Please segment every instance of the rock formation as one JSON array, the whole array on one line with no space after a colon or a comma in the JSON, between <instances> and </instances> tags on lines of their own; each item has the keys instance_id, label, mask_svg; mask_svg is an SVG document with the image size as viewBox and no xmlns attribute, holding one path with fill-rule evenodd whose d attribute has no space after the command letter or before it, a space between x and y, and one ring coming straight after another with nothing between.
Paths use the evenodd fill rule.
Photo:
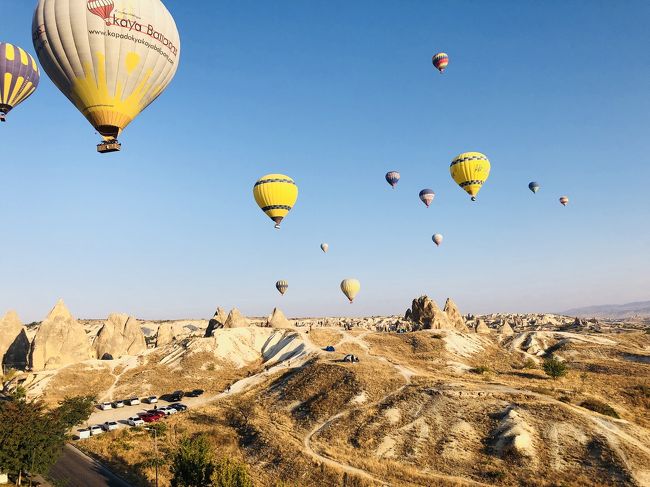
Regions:
<instances>
[{"instance_id":1,"label":"rock formation","mask_svg":"<svg viewBox=\"0 0 650 487\"><path fill-rule=\"evenodd\" d=\"M230 312L224 324L224 328L240 328L249 327L250 325L249 321L243 316L237 308L233 308Z\"/></svg>"},{"instance_id":2,"label":"rock formation","mask_svg":"<svg viewBox=\"0 0 650 487\"><path fill-rule=\"evenodd\" d=\"M406 313L405 318L409 319L419 325L424 329L453 329L453 326L448 319L447 314L440 309L436 303L427 296L422 296L413 300L411 309Z\"/></svg>"},{"instance_id":3,"label":"rock formation","mask_svg":"<svg viewBox=\"0 0 650 487\"><path fill-rule=\"evenodd\" d=\"M533 431L531 427L521 415L511 406L506 409L505 413L493 435L494 441L493 447L498 455L503 456L509 456L533 458L536 456L533 441Z\"/></svg>"},{"instance_id":4,"label":"rock formation","mask_svg":"<svg viewBox=\"0 0 650 487\"><path fill-rule=\"evenodd\" d=\"M510 336L514 334L514 332L512 328L508 322L504 320L503 324L500 328L499 330L499 334L505 336Z\"/></svg>"},{"instance_id":5,"label":"rock formation","mask_svg":"<svg viewBox=\"0 0 650 487\"><path fill-rule=\"evenodd\" d=\"M164 322L159 325L156 336L156 347L161 347L166 345L177 339L177 333L173 322Z\"/></svg>"},{"instance_id":6,"label":"rock formation","mask_svg":"<svg viewBox=\"0 0 650 487\"><path fill-rule=\"evenodd\" d=\"M31 346L29 361L31 368L35 371L58 368L90 359L95 357L88 338L82 325L70 314L63 301L59 301L39 327Z\"/></svg>"},{"instance_id":7,"label":"rock formation","mask_svg":"<svg viewBox=\"0 0 650 487\"><path fill-rule=\"evenodd\" d=\"M147 350L145 338L139 321L125 314L111 314L99 332L93 344L98 358L103 359L116 359L125 355L137 355Z\"/></svg>"},{"instance_id":8,"label":"rock formation","mask_svg":"<svg viewBox=\"0 0 650 487\"><path fill-rule=\"evenodd\" d=\"M489 327L488 327L483 319L478 319L475 329L475 332L479 334L487 334L491 333L491 331Z\"/></svg>"},{"instance_id":9,"label":"rock formation","mask_svg":"<svg viewBox=\"0 0 650 487\"><path fill-rule=\"evenodd\" d=\"M30 344L25 331L24 327L15 311L9 311L0 321L0 363L7 368L12 368L22 370L26 368L28 359Z\"/></svg>"},{"instance_id":10,"label":"rock formation","mask_svg":"<svg viewBox=\"0 0 650 487\"><path fill-rule=\"evenodd\" d=\"M458 309L455 303L451 298L447 298L443 312L444 311L446 313L450 323L457 330L463 332L469 332L469 330L462 315Z\"/></svg>"},{"instance_id":11,"label":"rock formation","mask_svg":"<svg viewBox=\"0 0 650 487\"><path fill-rule=\"evenodd\" d=\"M224 328L225 323L227 319L227 315L223 309L224 308L218 307L213 317L209 322L204 337L209 337L213 336L215 330L220 328Z\"/></svg>"},{"instance_id":12,"label":"rock formation","mask_svg":"<svg viewBox=\"0 0 650 487\"><path fill-rule=\"evenodd\" d=\"M293 327L292 323L288 320L282 311L278 308L274 308L273 312L267 321L267 326L274 328L289 328Z\"/></svg>"}]
</instances>

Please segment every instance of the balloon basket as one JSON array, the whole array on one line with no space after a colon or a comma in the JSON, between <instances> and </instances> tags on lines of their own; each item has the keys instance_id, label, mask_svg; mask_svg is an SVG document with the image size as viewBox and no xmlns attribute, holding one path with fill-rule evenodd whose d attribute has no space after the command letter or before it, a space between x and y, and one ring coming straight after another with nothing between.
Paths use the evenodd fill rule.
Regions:
<instances>
[{"instance_id":1,"label":"balloon basket","mask_svg":"<svg viewBox=\"0 0 650 487\"><path fill-rule=\"evenodd\" d=\"M121 150L121 145L116 139L109 141L103 142L97 145L97 153L107 153L116 152Z\"/></svg>"},{"instance_id":2,"label":"balloon basket","mask_svg":"<svg viewBox=\"0 0 650 487\"><path fill-rule=\"evenodd\" d=\"M0 122L6 122L6 117L4 113L0 113Z\"/></svg>"}]
</instances>

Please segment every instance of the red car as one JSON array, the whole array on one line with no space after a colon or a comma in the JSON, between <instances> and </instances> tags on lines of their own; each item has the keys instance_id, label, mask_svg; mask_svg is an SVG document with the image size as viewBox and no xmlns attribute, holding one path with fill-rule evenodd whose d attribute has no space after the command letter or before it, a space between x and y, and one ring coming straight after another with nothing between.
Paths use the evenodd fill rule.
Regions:
<instances>
[{"instance_id":1,"label":"red car","mask_svg":"<svg viewBox=\"0 0 650 487\"><path fill-rule=\"evenodd\" d=\"M158 409L154 410L149 410L148 409L147 414L155 415L161 418L166 416L165 412L160 410L156 410Z\"/></svg>"},{"instance_id":2,"label":"red car","mask_svg":"<svg viewBox=\"0 0 650 487\"><path fill-rule=\"evenodd\" d=\"M160 421L161 417L157 415L147 413L140 415L140 417L145 423L150 423Z\"/></svg>"}]
</instances>

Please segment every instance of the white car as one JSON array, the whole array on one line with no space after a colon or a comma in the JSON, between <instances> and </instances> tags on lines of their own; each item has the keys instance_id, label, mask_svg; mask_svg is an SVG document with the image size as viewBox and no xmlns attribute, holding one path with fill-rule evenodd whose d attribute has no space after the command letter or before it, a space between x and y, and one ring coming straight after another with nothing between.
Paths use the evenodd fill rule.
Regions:
<instances>
[{"instance_id":1,"label":"white car","mask_svg":"<svg viewBox=\"0 0 650 487\"><path fill-rule=\"evenodd\" d=\"M141 404L140 399L138 398L132 398L125 401L128 405L132 406Z\"/></svg>"},{"instance_id":2,"label":"white car","mask_svg":"<svg viewBox=\"0 0 650 487\"><path fill-rule=\"evenodd\" d=\"M165 406L165 407L158 408L158 410L163 412L168 416L174 414L176 414L178 411L176 409L169 406Z\"/></svg>"},{"instance_id":3,"label":"white car","mask_svg":"<svg viewBox=\"0 0 650 487\"><path fill-rule=\"evenodd\" d=\"M150 396L146 398L145 401L150 404L158 403L158 399L157 396Z\"/></svg>"},{"instance_id":4,"label":"white car","mask_svg":"<svg viewBox=\"0 0 650 487\"><path fill-rule=\"evenodd\" d=\"M125 406L123 401L118 401L120 400L113 402L113 407L116 408L123 408Z\"/></svg>"},{"instance_id":5,"label":"white car","mask_svg":"<svg viewBox=\"0 0 650 487\"><path fill-rule=\"evenodd\" d=\"M131 426L143 426L145 423L141 418L137 416L133 416L128 418L127 423Z\"/></svg>"},{"instance_id":6,"label":"white car","mask_svg":"<svg viewBox=\"0 0 650 487\"><path fill-rule=\"evenodd\" d=\"M114 421L106 421L102 426L105 431L112 431L118 429L118 423Z\"/></svg>"},{"instance_id":7,"label":"white car","mask_svg":"<svg viewBox=\"0 0 650 487\"><path fill-rule=\"evenodd\" d=\"M90 432L92 436L95 436L104 433L104 430L101 425L95 425L91 427L90 428Z\"/></svg>"},{"instance_id":8,"label":"white car","mask_svg":"<svg viewBox=\"0 0 650 487\"><path fill-rule=\"evenodd\" d=\"M105 402L100 404L100 409L106 411L104 410L109 410L113 408L112 404L109 402Z\"/></svg>"},{"instance_id":9,"label":"white car","mask_svg":"<svg viewBox=\"0 0 650 487\"><path fill-rule=\"evenodd\" d=\"M78 430L78 436L80 440L90 438L91 434L90 429L87 429L86 428Z\"/></svg>"}]
</instances>

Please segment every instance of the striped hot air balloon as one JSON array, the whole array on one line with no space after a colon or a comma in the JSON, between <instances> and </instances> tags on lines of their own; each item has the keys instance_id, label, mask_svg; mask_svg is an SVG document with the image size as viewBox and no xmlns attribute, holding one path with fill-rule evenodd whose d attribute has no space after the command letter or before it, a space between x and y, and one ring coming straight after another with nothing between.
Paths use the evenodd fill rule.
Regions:
<instances>
[{"instance_id":1,"label":"striped hot air balloon","mask_svg":"<svg viewBox=\"0 0 650 487\"><path fill-rule=\"evenodd\" d=\"M387 173L385 177L386 181L390 184L392 188L395 188L401 177L399 172L395 171L391 171Z\"/></svg>"},{"instance_id":2,"label":"striped hot air balloon","mask_svg":"<svg viewBox=\"0 0 650 487\"><path fill-rule=\"evenodd\" d=\"M450 166L450 173L455 182L471 196L472 201L475 201L477 196L483 185L489 176L491 167L490 162L484 154L477 152L467 152L461 154L454 158Z\"/></svg>"},{"instance_id":3,"label":"striped hot air balloon","mask_svg":"<svg viewBox=\"0 0 650 487\"><path fill-rule=\"evenodd\" d=\"M265 214L275 222L275 228L279 229L282 221L293 207L297 201L298 193L298 188L293 179L288 176L280 174L268 174L259 179L255 184L253 190L255 201Z\"/></svg>"},{"instance_id":4,"label":"striped hot air balloon","mask_svg":"<svg viewBox=\"0 0 650 487\"><path fill-rule=\"evenodd\" d=\"M278 280L276 284L276 289L281 293L279 294L284 295L288 289L288 282L285 280Z\"/></svg>"},{"instance_id":5,"label":"striped hot air balloon","mask_svg":"<svg viewBox=\"0 0 650 487\"><path fill-rule=\"evenodd\" d=\"M424 190L420 191L419 196L421 200L426 206L428 208L433 200L435 196L435 194L433 190L429 189L422 189Z\"/></svg>"},{"instance_id":6,"label":"striped hot air balloon","mask_svg":"<svg viewBox=\"0 0 650 487\"><path fill-rule=\"evenodd\" d=\"M443 52L435 54L432 58L432 62L435 68L439 70L440 73L443 73L447 66L449 62L449 58L447 54Z\"/></svg>"},{"instance_id":7,"label":"striped hot air balloon","mask_svg":"<svg viewBox=\"0 0 650 487\"><path fill-rule=\"evenodd\" d=\"M360 290L360 282L356 279L346 279L341 282L340 288L345 295L349 300L352 305L354 299Z\"/></svg>"},{"instance_id":8,"label":"striped hot air balloon","mask_svg":"<svg viewBox=\"0 0 650 487\"><path fill-rule=\"evenodd\" d=\"M89 0L87 7L90 12L98 16L104 20L107 26L110 26L111 24L110 20L111 14L115 6L113 0Z\"/></svg>"},{"instance_id":9,"label":"striped hot air balloon","mask_svg":"<svg viewBox=\"0 0 650 487\"><path fill-rule=\"evenodd\" d=\"M39 70L35 60L31 55L21 48L12 44L0 42L0 121L4 122L7 114L14 108L30 96L36 89L39 83L40 77Z\"/></svg>"}]
</instances>

